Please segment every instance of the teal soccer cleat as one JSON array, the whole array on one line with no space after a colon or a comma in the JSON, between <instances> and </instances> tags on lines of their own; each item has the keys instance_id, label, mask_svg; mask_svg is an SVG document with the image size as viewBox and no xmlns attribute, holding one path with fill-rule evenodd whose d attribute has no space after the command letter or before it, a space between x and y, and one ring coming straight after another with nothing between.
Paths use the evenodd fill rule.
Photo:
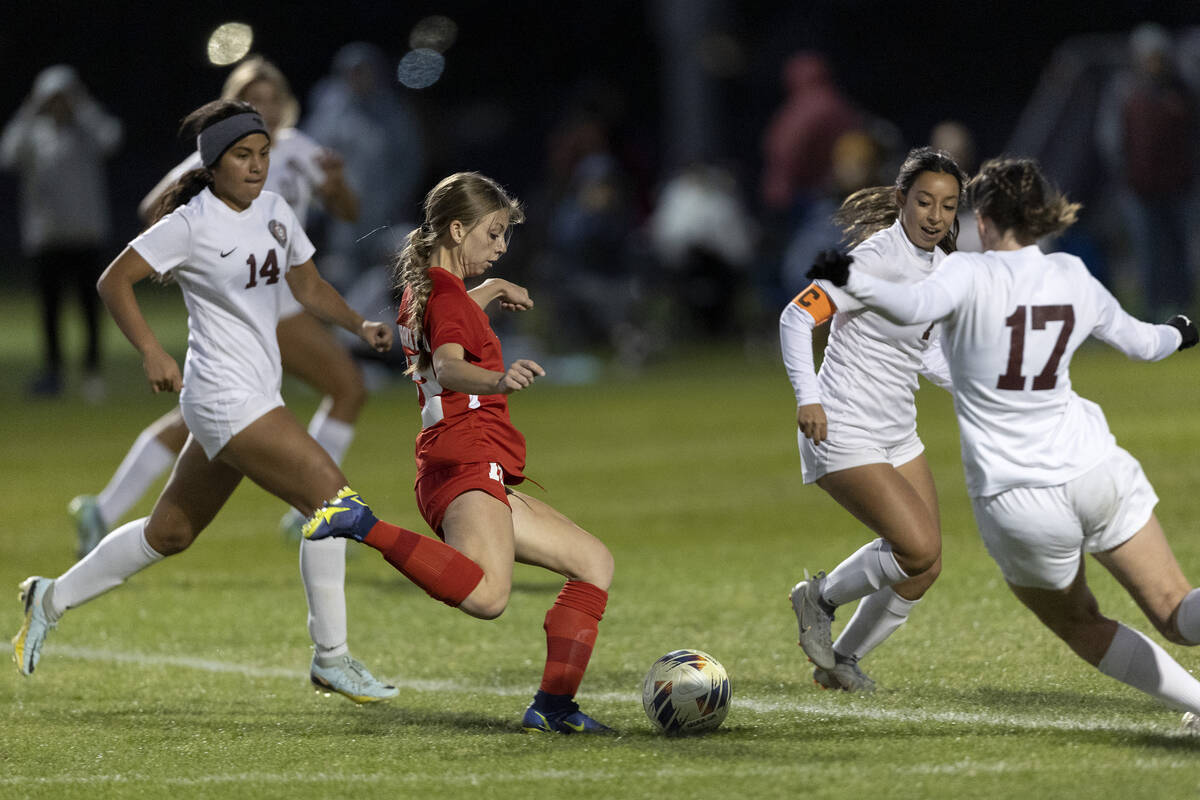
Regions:
<instances>
[{"instance_id":1,"label":"teal soccer cleat","mask_svg":"<svg viewBox=\"0 0 1200 800\"><path fill-rule=\"evenodd\" d=\"M56 627L56 623L51 622L44 609L43 600L48 589L54 584L54 580L32 575L21 583L19 598L24 607L24 621L20 630L12 640L14 660L20 673L27 676L32 674L40 658L40 652L43 641L50 630Z\"/></svg>"},{"instance_id":2,"label":"teal soccer cleat","mask_svg":"<svg viewBox=\"0 0 1200 800\"><path fill-rule=\"evenodd\" d=\"M68 506L68 512L75 522L77 533L77 558L81 559L89 553L107 533L107 526L100 513L98 499L93 495L79 495L72 499Z\"/></svg>"},{"instance_id":3,"label":"teal soccer cleat","mask_svg":"<svg viewBox=\"0 0 1200 800\"><path fill-rule=\"evenodd\" d=\"M398 689L377 679L363 664L348 653L333 659L328 664L322 664L315 654L310 669L310 679L317 692L338 693L359 704L377 702L395 697L398 693Z\"/></svg>"}]
</instances>

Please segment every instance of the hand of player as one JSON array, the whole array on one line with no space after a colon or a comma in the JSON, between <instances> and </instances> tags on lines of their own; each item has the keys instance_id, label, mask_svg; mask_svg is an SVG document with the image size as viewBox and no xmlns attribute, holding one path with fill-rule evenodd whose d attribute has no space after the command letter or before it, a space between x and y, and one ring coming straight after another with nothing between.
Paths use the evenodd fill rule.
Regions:
<instances>
[{"instance_id":1,"label":"hand of player","mask_svg":"<svg viewBox=\"0 0 1200 800\"><path fill-rule=\"evenodd\" d=\"M359 333L360 337L377 352L388 352L392 346L394 335L391 325L380 322L364 320Z\"/></svg>"},{"instance_id":2,"label":"hand of player","mask_svg":"<svg viewBox=\"0 0 1200 800\"><path fill-rule=\"evenodd\" d=\"M824 250L818 254L806 276L810 280L826 279L839 287L846 285L849 275L849 267L853 260L852 256L836 250Z\"/></svg>"},{"instance_id":3,"label":"hand of player","mask_svg":"<svg viewBox=\"0 0 1200 800\"><path fill-rule=\"evenodd\" d=\"M1198 333L1196 325L1186 316L1179 314L1171 318L1165 323L1174 327L1180 331L1183 340L1177 350L1186 349L1195 345L1200 341L1200 333Z\"/></svg>"},{"instance_id":4,"label":"hand of player","mask_svg":"<svg viewBox=\"0 0 1200 800\"><path fill-rule=\"evenodd\" d=\"M147 376L153 393L180 391L182 384L182 376L177 363L173 357L160 348L156 348L146 353L143 357L143 368Z\"/></svg>"},{"instance_id":5,"label":"hand of player","mask_svg":"<svg viewBox=\"0 0 1200 800\"><path fill-rule=\"evenodd\" d=\"M545 376L545 370L534 361L526 359L518 359L511 364L508 369L497 382L496 394L510 394L532 385L536 377Z\"/></svg>"},{"instance_id":6,"label":"hand of player","mask_svg":"<svg viewBox=\"0 0 1200 800\"><path fill-rule=\"evenodd\" d=\"M797 426L800 431L815 444L819 444L827 439L827 418L822 406L818 403L797 406Z\"/></svg>"},{"instance_id":7,"label":"hand of player","mask_svg":"<svg viewBox=\"0 0 1200 800\"><path fill-rule=\"evenodd\" d=\"M502 309L510 311L523 311L531 309L534 304L527 290L523 287L509 281L504 281L498 298Z\"/></svg>"},{"instance_id":8,"label":"hand of player","mask_svg":"<svg viewBox=\"0 0 1200 800\"><path fill-rule=\"evenodd\" d=\"M334 177L340 178L344 168L344 159L336 152L327 148L323 148L315 157L315 162L322 170L326 175L327 182Z\"/></svg>"}]
</instances>

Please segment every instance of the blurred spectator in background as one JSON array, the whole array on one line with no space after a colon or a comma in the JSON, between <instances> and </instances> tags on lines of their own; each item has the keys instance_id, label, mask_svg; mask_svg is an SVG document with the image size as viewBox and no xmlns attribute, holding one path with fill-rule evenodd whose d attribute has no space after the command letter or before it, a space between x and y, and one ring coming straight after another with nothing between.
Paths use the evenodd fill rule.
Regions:
<instances>
[{"instance_id":1,"label":"blurred spectator in background","mask_svg":"<svg viewBox=\"0 0 1200 800\"><path fill-rule=\"evenodd\" d=\"M821 250L843 248L843 230L834 220L834 216L847 196L861 189L885 183L883 169L886 159L885 147L879 138L864 130L853 130L839 136L832 148L831 171L828 189L809 205L794 231L783 256L780 280L781 299L776 298L778 307L795 295L810 281L804 276L811 266L815 257Z\"/></svg>"},{"instance_id":2,"label":"blurred spectator in background","mask_svg":"<svg viewBox=\"0 0 1200 800\"><path fill-rule=\"evenodd\" d=\"M100 371L100 346L98 300L95 284L102 270L102 251L110 234L109 200L103 162L116 151L122 139L122 125L90 96L75 70L66 64L45 68L36 78L31 92L5 128L0 143L0 166L20 173L22 248L35 266L40 294L45 352L43 370L30 386L31 395L44 397L60 395L64 382L59 317L63 289L76 291L83 309L87 338L83 386L84 397L94 403L103 398L104 386Z\"/></svg>"},{"instance_id":3,"label":"blurred spectator in background","mask_svg":"<svg viewBox=\"0 0 1200 800\"><path fill-rule=\"evenodd\" d=\"M425 162L423 136L417 115L393 88L393 70L384 52L370 43L354 42L340 48L333 59L332 74L318 82L310 94L307 115L301 128L315 139L343 156L346 181L360 198L360 212L356 221L324 218L322 273L347 295L348 302L358 308L352 296L354 286L368 271L382 269L374 282L385 288L388 284L387 269L391 254L399 250L417 212L417 196ZM322 238L320 225L314 225L314 236Z\"/></svg>"},{"instance_id":4,"label":"blurred spectator in background","mask_svg":"<svg viewBox=\"0 0 1200 800\"><path fill-rule=\"evenodd\" d=\"M1196 97L1181 78L1173 60L1173 49L1169 32L1155 23L1146 23L1135 28L1129 38L1131 68L1117 74L1107 90L1098 113L1097 141L1112 177L1117 184L1143 291L1142 317L1158 319L1176 313L1192 313L1193 281L1189 262L1189 219L1196 180L1197 152L1200 147L1200 121Z\"/></svg>"},{"instance_id":5,"label":"blurred spectator in background","mask_svg":"<svg viewBox=\"0 0 1200 800\"><path fill-rule=\"evenodd\" d=\"M968 178L972 176L978 165L975 139L970 130L963 124L955 120L944 120L933 127L930 134L929 146L937 150L946 151L959 166ZM965 252L981 252L983 249L978 232L974 212L961 202L958 213L959 230L956 242L956 249Z\"/></svg>"},{"instance_id":6,"label":"blurred spectator in background","mask_svg":"<svg viewBox=\"0 0 1200 800\"><path fill-rule=\"evenodd\" d=\"M565 371L560 363L546 369L557 380L567 373L567 381L591 379L596 368L593 350L610 348L623 358L632 341L631 325L640 292L635 233L643 201L639 200L639 183L632 174L621 141L626 99L620 88L606 81L587 80L575 87L563 113L547 139L544 172L541 185L530 200L534 215L546 220L544 228L536 231L533 248L537 253L531 265L534 296L551 309L552 329L540 332L544 345L556 354L575 358Z\"/></svg>"},{"instance_id":7,"label":"blurred spectator in background","mask_svg":"<svg viewBox=\"0 0 1200 800\"><path fill-rule=\"evenodd\" d=\"M725 168L709 164L698 164L681 171L663 186L649 226L652 250L665 270L660 274L671 288L661 294L672 297L687 319L688 330L672 332L679 336L719 336L737 332L746 321L738 317L750 282L748 273L755 258L759 232L757 224L747 210L733 172Z\"/></svg>"},{"instance_id":8,"label":"blurred spectator in background","mask_svg":"<svg viewBox=\"0 0 1200 800\"><path fill-rule=\"evenodd\" d=\"M862 126L862 116L834 85L826 58L821 53L805 51L792 56L785 65L782 78L788 95L769 123L762 142L764 163L761 185L763 203L769 212L786 214L809 202L826 189L832 162L833 147L839 136Z\"/></svg>"}]
</instances>

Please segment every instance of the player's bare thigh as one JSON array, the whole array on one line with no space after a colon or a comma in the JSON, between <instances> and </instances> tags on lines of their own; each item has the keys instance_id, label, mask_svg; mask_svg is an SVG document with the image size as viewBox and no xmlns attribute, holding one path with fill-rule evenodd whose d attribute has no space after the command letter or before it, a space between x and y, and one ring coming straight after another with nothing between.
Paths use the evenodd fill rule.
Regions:
<instances>
[{"instance_id":1,"label":"player's bare thigh","mask_svg":"<svg viewBox=\"0 0 1200 800\"><path fill-rule=\"evenodd\" d=\"M926 458L923 453L910 461L895 468L910 484L924 502L932 517L940 543L940 512L938 506L936 486ZM939 554L934 564L929 568L915 576L892 586L893 591L905 599L912 600L919 600L940 575L942 563L939 545Z\"/></svg>"},{"instance_id":2,"label":"player's bare thigh","mask_svg":"<svg viewBox=\"0 0 1200 800\"><path fill-rule=\"evenodd\" d=\"M890 464L874 463L828 473L817 480L817 484L861 522L890 543L901 568L912 576L934 567L940 556L940 529L937 518L930 511L926 501L909 480Z\"/></svg>"},{"instance_id":3,"label":"player's bare thigh","mask_svg":"<svg viewBox=\"0 0 1200 800\"><path fill-rule=\"evenodd\" d=\"M276 329L283 369L332 399L329 413L333 418L350 423L355 422L366 400L367 394L362 374L349 351L340 344L329 327L308 313L299 313L280 320Z\"/></svg>"},{"instance_id":4,"label":"player's bare thigh","mask_svg":"<svg viewBox=\"0 0 1200 800\"><path fill-rule=\"evenodd\" d=\"M611 584L614 570L613 556L602 542L546 503L520 492L513 492L510 499L516 542L516 559L522 563L540 566L558 573L569 579L585 581L607 591Z\"/></svg>"},{"instance_id":5,"label":"player's bare thigh","mask_svg":"<svg viewBox=\"0 0 1200 800\"><path fill-rule=\"evenodd\" d=\"M1152 514L1146 525L1130 538L1112 550L1095 554L1096 559L1109 570L1136 601L1148 618L1165 637L1177 643L1184 643L1177 630L1175 615L1181 601L1193 589L1182 572L1157 518Z\"/></svg>"},{"instance_id":6,"label":"player's bare thigh","mask_svg":"<svg viewBox=\"0 0 1200 800\"><path fill-rule=\"evenodd\" d=\"M241 474L228 465L216 460L209 462L199 442L189 437L160 496L152 510L145 529L146 540L154 550L164 555L170 555L186 549L212 520L228 499L242 478Z\"/></svg>"},{"instance_id":7,"label":"player's bare thigh","mask_svg":"<svg viewBox=\"0 0 1200 800\"><path fill-rule=\"evenodd\" d=\"M500 615L506 606L510 595L515 554L513 513L503 502L484 491L472 490L458 495L446 508L441 527L445 542L479 565L485 574L480 582L460 605L460 609L474 616L490 619Z\"/></svg>"},{"instance_id":8,"label":"player's bare thigh","mask_svg":"<svg viewBox=\"0 0 1200 800\"><path fill-rule=\"evenodd\" d=\"M172 409L150 424L145 430L153 436L164 446L177 454L181 451L188 437L189 433L179 405L174 405Z\"/></svg>"},{"instance_id":9,"label":"player's bare thigh","mask_svg":"<svg viewBox=\"0 0 1200 800\"><path fill-rule=\"evenodd\" d=\"M217 459L231 466L261 487L294 507L303 515L309 516L348 483L346 477L324 449L310 436L286 407L280 406L267 412L233 437L217 455Z\"/></svg>"}]
</instances>

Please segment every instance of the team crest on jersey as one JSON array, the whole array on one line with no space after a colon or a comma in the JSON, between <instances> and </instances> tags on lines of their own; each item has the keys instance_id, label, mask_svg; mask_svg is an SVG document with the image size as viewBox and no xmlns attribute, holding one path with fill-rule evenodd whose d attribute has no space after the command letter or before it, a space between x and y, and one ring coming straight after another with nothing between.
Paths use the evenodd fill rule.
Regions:
<instances>
[{"instance_id":1,"label":"team crest on jersey","mask_svg":"<svg viewBox=\"0 0 1200 800\"><path fill-rule=\"evenodd\" d=\"M275 239L279 242L281 246L286 246L287 242L287 232L285 226L276 220L273 219L268 222L268 229Z\"/></svg>"}]
</instances>

